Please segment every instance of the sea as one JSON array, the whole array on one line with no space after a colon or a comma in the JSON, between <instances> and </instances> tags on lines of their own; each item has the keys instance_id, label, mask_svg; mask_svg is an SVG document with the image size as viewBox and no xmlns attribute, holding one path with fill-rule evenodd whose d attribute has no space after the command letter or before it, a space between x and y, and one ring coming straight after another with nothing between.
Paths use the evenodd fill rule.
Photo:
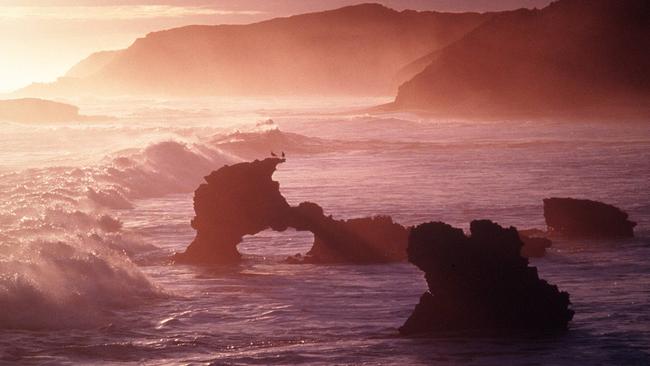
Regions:
<instances>
[{"instance_id":1,"label":"sea","mask_svg":"<svg viewBox=\"0 0 650 366\"><path fill-rule=\"evenodd\" d=\"M390 101L386 98L157 98L75 98L82 114L111 116L101 121L32 124L0 123L0 365L650 365L650 121L455 120L408 113L368 114L368 107ZM545 229L542 200L550 196L594 199L621 207L637 224L633 240L556 240L545 257L530 259L543 278L569 293L575 315L568 331L560 334L517 334L502 336L449 332L420 337L401 337L398 332L427 288L421 271L411 264L346 265L285 264L285 257L310 250L312 233L266 231L246 237L238 247L244 259L237 265L198 266L173 264L169 258L192 242L193 193L206 175L224 165L268 157L271 152L288 154L273 176L290 205L313 201L336 219L388 214L405 226L440 220L466 230L473 219L490 219L504 226Z\"/></svg>"}]
</instances>

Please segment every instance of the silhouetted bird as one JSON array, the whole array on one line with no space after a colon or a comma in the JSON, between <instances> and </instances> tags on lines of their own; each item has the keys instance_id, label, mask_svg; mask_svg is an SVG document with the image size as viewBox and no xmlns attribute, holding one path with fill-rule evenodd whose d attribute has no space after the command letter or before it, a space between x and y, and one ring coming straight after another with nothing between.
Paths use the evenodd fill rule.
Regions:
<instances>
[{"instance_id":1,"label":"silhouetted bird","mask_svg":"<svg viewBox=\"0 0 650 366\"><path fill-rule=\"evenodd\" d=\"M271 152L271 156L273 157L277 157L277 155L273 152Z\"/></svg>"},{"instance_id":2,"label":"silhouetted bird","mask_svg":"<svg viewBox=\"0 0 650 366\"><path fill-rule=\"evenodd\" d=\"M285 154L284 151L282 151L281 156L283 158L285 158Z\"/></svg>"}]
</instances>

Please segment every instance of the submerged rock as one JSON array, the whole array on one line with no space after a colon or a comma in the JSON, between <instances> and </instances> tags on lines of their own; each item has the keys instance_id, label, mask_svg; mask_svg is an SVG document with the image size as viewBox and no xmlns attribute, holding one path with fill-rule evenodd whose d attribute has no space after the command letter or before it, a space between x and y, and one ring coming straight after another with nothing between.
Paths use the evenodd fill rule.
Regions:
<instances>
[{"instance_id":1,"label":"submerged rock","mask_svg":"<svg viewBox=\"0 0 650 366\"><path fill-rule=\"evenodd\" d=\"M305 256L292 257L290 261L297 262L322 263L341 262L368 263L406 260L407 229L385 216L344 220L337 220L325 215L322 208L315 203L304 202L294 207L290 206L280 192L278 182L271 180L276 168L285 159L270 158L260 161L246 162L224 167L210 174L195 192L194 201L195 217L192 221L192 226L198 233L185 252L174 255L175 261L189 263L237 263L242 255L236 250L244 235L253 235L268 229L283 231L290 227L303 231L311 231L314 235L314 246Z\"/></svg>"},{"instance_id":2,"label":"submerged rock","mask_svg":"<svg viewBox=\"0 0 650 366\"><path fill-rule=\"evenodd\" d=\"M407 253L409 261L424 271L429 290L423 294L413 313L400 329L400 333L407 335L436 331L455 330L559 330L566 329L574 313L570 308L569 294L539 278L536 267L528 267L528 260L520 255L523 243L514 227L506 229L488 220L472 221L470 228L471 236L466 236L462 230L440 222L423 223L410 231Z\"/></svg>"},{"instance_id":3,"label":"submerged rock","mask_svg":"<svg viewBox=\"0 0 650 366\"><path fill-rule=\"evenodd\" d=\"M544 215L549 233L572 238L588 237L605 238L634 237L633 229L637 223L628 220L628 214L614 206L600 202L585 199L563 198L549 198L544 200Z\"/></svg>"}]
</instances>

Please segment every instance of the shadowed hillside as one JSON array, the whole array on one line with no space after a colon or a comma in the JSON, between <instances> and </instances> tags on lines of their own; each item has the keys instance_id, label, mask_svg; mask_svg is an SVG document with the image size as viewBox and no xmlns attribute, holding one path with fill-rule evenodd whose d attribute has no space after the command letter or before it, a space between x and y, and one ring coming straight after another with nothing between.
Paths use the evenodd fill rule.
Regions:
<instances>
[{"instance_id":1,"label":"shadowed hillside","mask_svg":"<svg viewBox=\"0 0 650 366\"><path fill-rule=\"evenodd\" d=\"M615 116L650 116L650 2L643 0L561 0L541 10L522 10L500 13L455 43L422 59L431 62L425 70L401 86L394 106L404 109L422 109L445 115L476 117L531 116L588 116L597 115L605 118ZM409 67L417 68L417 62Z\"/></svg>"},{"instance_id":2,"label":"shadowed hillside","mask_svg":"<svg viewBox=\"0 0 650 366\"><path fill-rule=\"evenodd\" d=\"M396 93L394 77L398 70L414 60L457 40L489 18L491 14L460 14L407 11L400 12L375 4L363 4L335 10L276 19L248 25L191 26L152 33L138 40L127 49L120 52L92 75L72 73L67 76L82 76L81 78L65 77L53 84L35 84L23 90L24 94L76 94L81 93L187 95L215 94L244 95L313 94L387 95ZM95 56L85 62L92 66L107 60L106 55Z\"/></svg>"}]
</instances>

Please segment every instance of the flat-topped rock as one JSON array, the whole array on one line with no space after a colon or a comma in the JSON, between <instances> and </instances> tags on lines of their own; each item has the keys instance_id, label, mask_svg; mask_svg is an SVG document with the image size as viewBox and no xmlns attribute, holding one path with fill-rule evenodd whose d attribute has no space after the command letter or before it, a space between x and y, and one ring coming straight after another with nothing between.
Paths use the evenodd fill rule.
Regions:
<instances>
[{"instance_id":1,"label":"flat-topped rock","mask_svg":"<svg viewBox=\"0 0 650 366\"><path fill-rule=\"evenodd\" d=\"M14 99L0 100L0 121L5 121L21 123L55 123L102 120L111 118L104 116L87 116L79 114L79 107L72 105L43 99L33 98L23 98L19 99Z\"/></svg>"},{"instance_id":2,"label":"flat-topped rock","mask_svg":"<svg viewBox=\"0 0 650 366\"><path fill-rule=\"evenodd\" d=\"M564 198L548 198L543 200L544 204L544 216L550 234L573 238L610 238L633 237L636 223L628 219L628 214L615 206L600 202L586 199Z\"/></svg>"}]
</instances>

